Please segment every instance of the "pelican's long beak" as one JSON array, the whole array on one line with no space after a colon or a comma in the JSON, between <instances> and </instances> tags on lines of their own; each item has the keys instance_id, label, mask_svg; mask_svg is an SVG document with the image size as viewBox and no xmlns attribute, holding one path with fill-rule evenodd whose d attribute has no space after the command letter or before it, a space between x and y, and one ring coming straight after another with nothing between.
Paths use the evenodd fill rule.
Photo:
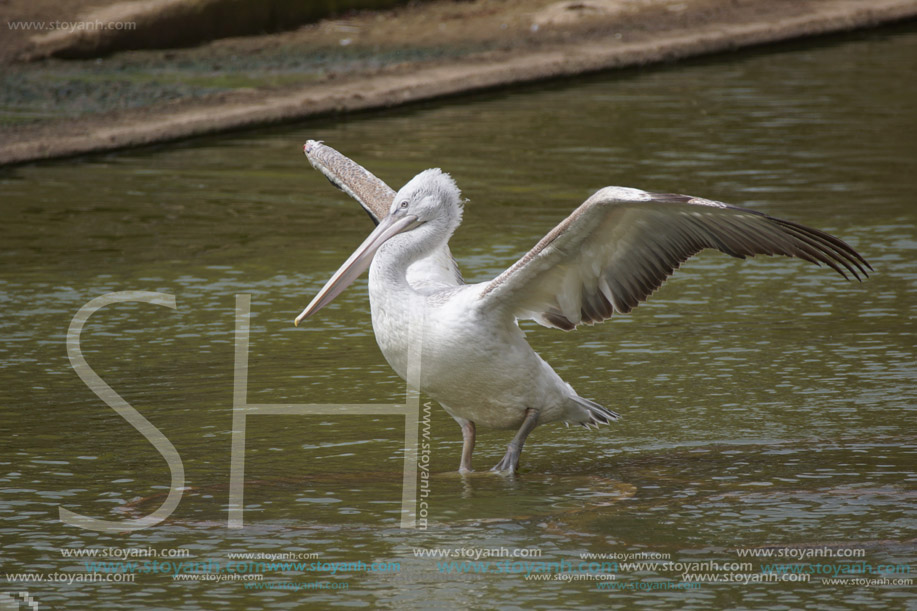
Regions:
<instances>
[{"instance_id":1,"label":"pelican's long beak","mask_svg":"<svg viewBox=\"0 0 917 611\"><path fill-rule=\"evenodd\" d=\"M294 321L296 327L304 319L315 313L332 301L360 276L369 266L375 253L382 244L395 235L415 226L417 222L417 217L412 215L401 216L396 213L387 216L334 274L310 303Z\"/></svg>"}]
</instances>

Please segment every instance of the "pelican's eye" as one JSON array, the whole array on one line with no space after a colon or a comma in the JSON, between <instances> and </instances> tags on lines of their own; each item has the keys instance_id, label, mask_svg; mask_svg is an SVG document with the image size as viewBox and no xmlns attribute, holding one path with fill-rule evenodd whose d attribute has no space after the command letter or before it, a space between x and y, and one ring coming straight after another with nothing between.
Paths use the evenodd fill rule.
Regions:
<instances>
[{"instance_id":1,"label":"pelican's eye","mask_svg":"<svg viewBox=\"0 0 917 611\"><path fill-rule=\"evenodd\" d=\"M400 203L400 208L403 209L407 209L409 204L408 200L405 200Z\"/></svg>"}]
</instances>

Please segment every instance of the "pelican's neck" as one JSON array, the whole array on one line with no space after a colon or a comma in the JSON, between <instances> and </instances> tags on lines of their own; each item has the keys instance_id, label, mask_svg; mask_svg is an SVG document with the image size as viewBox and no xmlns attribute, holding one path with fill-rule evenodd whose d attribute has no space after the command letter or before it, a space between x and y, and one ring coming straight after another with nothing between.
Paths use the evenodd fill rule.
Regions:
<instances>
[{"instance_id":1,"label":"pelican's neck","mask_svg":"<svg viewBox=\"0 0 917 611\"><path fill-rule=\"evenodd\" d=\"M407 282L407 270L415 262L430 255L448 241L453 230L429 222L413 230L393 237L380 247L372 260L369 279L372 294L374 286L377 290L388 292L406 292L417 293Z\"/></svg>"},{"instance_id":2,"label":"pelican's neck","mask_svg":"<svg viewBox=\"0 0 917 611\"><path fill-rule=\"evenodd\" d=\"M419 320L423 320L427 304L427 294L410 285L407 279L408 268L415 262L430 254L448 240L448 232L444 237L436 235L435 231L429 231L430 227L420 226L413 230L393 237L379 248L374 257L369 270L369 294L374 333L378 344L387 361L400 376L406 379L410 336L410 329Z\"/></svg>"}]
</instances>

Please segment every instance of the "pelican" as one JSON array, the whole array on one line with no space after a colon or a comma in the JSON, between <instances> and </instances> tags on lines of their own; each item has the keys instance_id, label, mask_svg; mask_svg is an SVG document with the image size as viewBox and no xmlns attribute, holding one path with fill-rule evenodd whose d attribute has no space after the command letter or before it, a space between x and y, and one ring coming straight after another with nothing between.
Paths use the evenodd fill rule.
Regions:
<instances>
[{"instance_id":1,"label":"pelican","mask_svg":"<svg viewBox=\"0 0 917 611\"><path fill-rule=\"evenodd\" d=\"M408 330L412 323L421 327L420 390L437 400L462 428L463 442L459 473L470 473L477 426L517 430L503 457L491 470L512 475L517 469L525 440L537 425L557 421L589 427L617 420L620 415L577 393L530 347L516 321L533 320L544 326L567 331L604 321L616 313L628 313L644 301L687 259L705 249L715 249L737 258L763 254L795 257L817 264L825 264L847 279L868 277L869 263L848 244L825 232L759 212L703 198L622 187L606 187L598 190L509 268L490 281L465 285L447 244L462 220L463 200L454 179L439 169L422 170L396 193L368 171L320 142L308 141L303 149L310 161L336 185L359 201L378 225L295 319L296 324L320 311L369 268L369 294L374 335L386 360L398 375L407 380Z\"/></svg>"}]
</instances>

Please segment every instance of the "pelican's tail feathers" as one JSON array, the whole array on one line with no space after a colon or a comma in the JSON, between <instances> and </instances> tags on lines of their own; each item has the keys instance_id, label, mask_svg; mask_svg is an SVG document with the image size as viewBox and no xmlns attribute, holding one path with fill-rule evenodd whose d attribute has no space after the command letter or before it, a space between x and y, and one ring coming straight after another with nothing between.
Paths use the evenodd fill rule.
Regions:
<instances>
[{"instance_id":1,"label":"pelican's tail feathers","mask_svg":"<svg viewBox=\"0 0 917 611\"><path fill-rule=\"evenodd\" d=\"M591 425L597 426L600 424L608 424L619 419L620 415L615 412L604 407L593 401L576 395L573 399L577 404L585 409L588 414L589 420L579 423L588 429Z\"/></svg>"}]
</instances>

